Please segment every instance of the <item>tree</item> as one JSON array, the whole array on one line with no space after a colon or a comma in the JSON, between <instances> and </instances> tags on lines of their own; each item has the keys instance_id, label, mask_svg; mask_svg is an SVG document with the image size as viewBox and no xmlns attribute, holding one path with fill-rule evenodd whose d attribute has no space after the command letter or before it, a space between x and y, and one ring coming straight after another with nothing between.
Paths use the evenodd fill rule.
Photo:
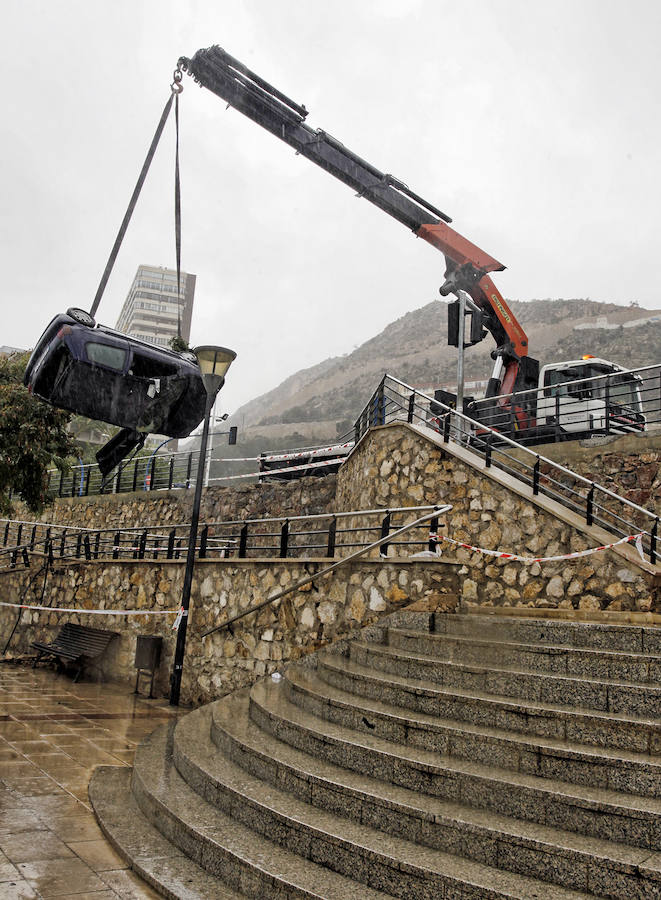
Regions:
<instances>
[{"instance_id":1,"label":"tree","mask_svg":"<svg viewBox=\"0 0 661 900\"><path fill-rule=\"evenodd\" d=\"M70 415L51 406L31 395L22 383L29 353L0 357L0 514L7 515L11 513L11 495L20 496L32 513L39 514L47 503L48 468L54 466L63 472L68 467L66 457L77 456L77 444L67 431Z\"/></svg>"}]
</instances>

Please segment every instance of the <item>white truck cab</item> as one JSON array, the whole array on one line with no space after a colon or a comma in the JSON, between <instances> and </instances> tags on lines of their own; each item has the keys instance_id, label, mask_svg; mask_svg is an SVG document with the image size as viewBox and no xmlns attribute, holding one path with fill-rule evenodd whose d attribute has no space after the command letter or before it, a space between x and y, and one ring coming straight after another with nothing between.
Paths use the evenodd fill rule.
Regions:
<instances>
[{"instance_id":1,"label":"white truck cab","mask_svg":"<svg viewBox=\"0 0 661 900\"><path fill-rule=\"evenodd\" d=\"M543 366L540 371L537 397L536 420L537 428L552 427L556 432L556 439L575 439L595 433L620 433L645 431L646 421L642 409L641 394L642 378L609 361L591 356L586 356L581 359Z\"/></svg>"}]
</instances>

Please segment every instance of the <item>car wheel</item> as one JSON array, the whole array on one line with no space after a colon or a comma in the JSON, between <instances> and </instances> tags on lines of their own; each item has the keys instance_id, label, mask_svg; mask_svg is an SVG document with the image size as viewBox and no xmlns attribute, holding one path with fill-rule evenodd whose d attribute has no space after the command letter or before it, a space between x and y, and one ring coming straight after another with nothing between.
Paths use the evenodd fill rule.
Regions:
<instances>
[{"instance_id":1,"label":"car wheel","mask_svg":"<svg viewBox=\"0 0 661 900\"><path fill-rule=\"evenodd\" d=\"M96 324L94 318L89 313L82 309L78 308L67 308L67 314L78 323L87 327L93 328Z\"/></svg>"}]
</instances>

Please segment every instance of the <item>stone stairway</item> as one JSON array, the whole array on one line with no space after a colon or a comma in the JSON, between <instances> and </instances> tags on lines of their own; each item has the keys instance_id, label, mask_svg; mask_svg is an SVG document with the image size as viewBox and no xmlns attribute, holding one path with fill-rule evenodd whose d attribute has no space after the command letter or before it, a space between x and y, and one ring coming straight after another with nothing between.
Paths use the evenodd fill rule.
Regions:
<instances>
[{"instance_id":1,"label":"stone stairway","mask_svg":"<svg viewBox=\"0 0 661 900\"><path fill-rule=\"evenodd\" d=\"M126 769L97 768L89 795L105 833L135 869L166 896L186 898L465 898L661 898L661 629L476 615L442 615L403 610L343 648L325 651L309 666L290 667L281 682L266 681L222 699L154 732L139 749L130 781Z\"/></svg>"}]
</instances>

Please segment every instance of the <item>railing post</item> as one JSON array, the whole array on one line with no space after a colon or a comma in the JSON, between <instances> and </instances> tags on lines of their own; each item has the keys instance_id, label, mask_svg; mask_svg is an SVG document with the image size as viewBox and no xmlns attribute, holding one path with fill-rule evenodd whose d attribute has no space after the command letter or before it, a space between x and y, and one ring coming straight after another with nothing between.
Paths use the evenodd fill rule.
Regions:
<instances>
[{"instance_id":1,"label":"railing post","mask_svg":"<svg viewBox=\"0 0 661 900\"><path fill-rule=\"evenodd\" d=\"M360 427L360 415L354 425L354 444L357 445L359 441L361 436Z\"/></svg>"},{"instance_id":2,"label":"railing post","mask_svg":"<svg viewBox=\"0 0 661 900\"><path fill-rule=\"evenodd\" d=\"M63 479L63 474L64 474L62 470L60 470L60 474L58 490L58 497L62 497Z\"/></svg>"},{"instance_id":3,"label":"railing post","mask_svg":"<svg viewBox=\"0 0 661 900\"><path fill-rule=\"evenodd\" d=\"M100 546L101 532L97 530L96 534L94 546L94 558L97 559L99 558Z\"/></svg>"},{"instance_id":4,"label":"railing post","mask_svg":"<svg viewBox=\"0 0 661 900\"><path fill-rule=\"evenodd\" d=\"M142 533L140 537L138 548L138 559L144 559L145 555L146 546L147 538L147 532L145 528Z\"/></svg>"},{"instance_id":5,"label":"railing post","mask_svg":"<svg viewBox=\"0 0 661 900\"><path fill-rule=\"evenodd\" d=\"M3 541L4 546L7 546L9 533L10 523L11 522L7 521L4 532L4 543Z\"/></svg>"},{"instance_id":6,"label":"railing post","mask_svg":"<svg viewBox=\"0 0 661 900\"><path fill-rule=\"evenodd\" d=\"M79 559L81 555L82 545L82 539L83 537L82 532L79 531L77 535L76 544L76 559Z\"/></svg>"},{"instance_id":7,"label":"railing post","mask_svg":"<svg viewBox=\"0 0 661 900\"><path fill-rule=\"evenodd\" d=\"M409 397L408 403L407 420L408 423L413 423L415 403L415 393L411 393Z\"/></svg>"},{"instance_id":8,"label":"railing post","mask_svg":"<svg viewBox=\"0 0 661 900\"><path fill-rule=\"evenodd\" d=\"M438 529L439 521L437 517L431 519L429 526L429 531L428 550L435 553L438 545Z\"/></svg>"},{"instance_id":9,"label":"railing post","mask_svg":"<svg viewBox=\"0 0 661 900\"><path fill-rule=\"evenodd\" d=\"M444 443L448 443L450 438L450 419L451 413L447 413L444 417L443 426L443 439Z\"/></svg>"},{"instance_id":10,"label":"railing post","mask_svg":"<svg viewBox=\"0 0 661 900\"><path fill-rule=\"evenodd\" d=\"M593 523L593 514L594 496L595 486L593 482L587 495L586 512L586 524L590 527Z\"/></svg>"},{"instance_id":11,"label":"railing post","mask_svg":"<svg viewBox=\"0 0 661 900\"><path fill-rule=\"evenodd\" d=\"M337 524L337 520L335 516L333 516L329 525L328 532L328 540L326 557L335 557L336 534Z\"/></svg>"},{"instance_id":12,"label":"railing post","mask_svg":"<svg viewBox=\"0 0 661 900\"><path fill-rule=\"evenodd\" d=\"M137 488L138 470L139 461L136 459L134 466L133 476L132 483L132 492L136 492Z\"/></svg>"},{"instance_id":13,"label":"railing post","mask_svg":"<svg viewBox=\"0 0 661 900\"><path fill-rule=\"evenodd\" d=\"M34 525L31 532L30 542L29 546L31 551L33 551L35 546L36 536L37 525Z\"/></svg>"},{"instance_id":14,"label":"railing post","mask_svg":"<svg viewBox=\"0 0 661 900\"><path fill-rule=\"evenodd\" d=\"M168 489L171 490L173 485L174 463L174 456L173 453L170 457L169 465L168 482Z\"/></svg>"},{"instance_id":15,"label":"railing post","mask_svg":"<svg viewBox=\"0 0 661 900\"><path fill-rule=\"evenodd\" d=\"M62 532L61 540L60 545L60 557L63 557L65 552L66 542L67 529L65 528Z\"/></svg>"},{"instance_id":16,"label":"railing post","mask_svg":"<svg viewBox=\"0 0 661 900\"><path fill-rule=\"evenodd\" d=\"M605 393L605 431L607 435L610 431L610 377L606 376Z\"/></svg>"},{"instance_id":17,"label":"railing post","mask_svg":"<svg viewBox=\"0 0 661 900\"><path fill-rule=\"evenodd\" d=\"M122 463L120 463L115 481L114 488L114 493L121 493L121 482L122 472L123 468Z\"/></svg>"},{"instance_id":18,"label":"railing post","mask_svg":"<svg viewBox=\"0 0 661 900\"><path fill-rule=\"evenodd\" d=\"M533 495L536 496L539 494L539 482L540 462L540 458L538 454L533 469Z\"/></svg>"},{"instance_id":19,"label":"railing post","mask_svg":"<svg viewBox=\"0 0 661 900\"><path fill-rule=\"evenodd\" d=\"M112 556L113 559L119 559L120 543L121 536L120 532L115 532Z\"/></svg>"},{"instance_id":20,"label":"railing post","mask_svg":"<svg viewBox=\"0 0 661 900\"><path fill-rule=\"evenodd\" d=\"M186 483L186 488L188 489L190 488L192 467L192 452L189 452L187 464Z\"/></svg>"},{"instance_id":21,"label":"railing post","mask_svg":"<svg viewBox=\"0 0 661 900\"><path fill-rule=\"evenodd\" d=\"M241 529L240 533L238 555L239 558L245 558L247 553L248 528L248 524L245 522Z\"/></svg>"},{"instance_id":22,"label":"railing post","mask_svg":"<svg viewBox=\"0 0 661 900\"><path fill-rule=\"evenodd\" d=\"M199 559L206 558L207 552L208 535L209 527L208 525L205 525L201 531L200 539Z\"/></svg>"},{"instance_id":23,"label":"railing post","mask_svg":"<svg viewBox=\"0 0 661 900\"><path fill-rule=\"evenodd\" d=\"M89 535L86 533L83 540L84 546L84 552L86 560L91 560L92 556L91 548L90 544Z\"/></svg>"},{"instance_id":24,"label":"railing post","mask_svg":"<svg viewBox=\"0 0 661 900\"><path fill-rule=\"evenodd\" d=\"M91 477L92 465L87 466L87 471L85 479L85 496L89 496L89 490Z\"/></svg>"},{"instance_id":25,"label":"railing post","mask_svg":"<svg viewBox=\"0 0 661 900\"><path fill-rule=\"evenodd\" d=\"M657 558L657 543L658 535L659 517L656 517L654 524L651 531L650 542L650 561L652 564L656 564Z\"/></svg>"},{"instance_id":26,"label":"railing post","mask_svg":"<svg viewBox=\"0 0 661 900\"><path fill-rule=\"evenodd\" d=\"M391 515L388 510L382 521L380 537L382 539L388 536L390 531ZM389 547L389 543L384 543L379 548L380 555L384 557L388 555Z\"/></svg>"},{"instance_id":27,"label":"railing post","mask_svg":"<svg viewBox=\"0 0 661 900\"><path fill-rule=\"evenodd\" d=\"M289 529L289 521L290 520L286 519L283 524L281 528L280 543L280 548L279 552L280 558L286 558L288 553Z\"/></svg>"},{"instance_id":28,"label":"railing post","mask_svg":"<svg viewBox=\"0 0 661 900\"><path fill-rule=\"evenodd\" d=\"M486 446L485 453L485 467L490 469L492 462L492 446L493 436L491 432L489 432L485 442Z\"/></svg>"},{"instance_id":29,"label":"railing post","mask_svg":"<svg viewBox=\"0 0 661 900\"><path fill-rule=\"evenodd\" d=\"M70 496L74 498L76 491L76 480L73 469L72 467L71 474L71 479L72 477L71 485L71 489Z\"/></svg>"},{"instance_id":30,"label":"railing post","mask_svg":"<svg viewBox=\"0 0 661 900\"><path fill-rule=\"evenodd\" d=\"M167 555L167 559L172 559L174 555L174 546L176 533L175 529L172 529L168 536Z\"/></svg>"},{"instance_id":31,"label":"railing post","mask_svg":"<svg viewBox=\"0 0 661 900\"><path fill-rule=\"evenodd\" d=\"M17 530L16 540L16 544L20 546L22 538L23 525L24 524L20 523Z\"/></svg>"}]
</instances>

